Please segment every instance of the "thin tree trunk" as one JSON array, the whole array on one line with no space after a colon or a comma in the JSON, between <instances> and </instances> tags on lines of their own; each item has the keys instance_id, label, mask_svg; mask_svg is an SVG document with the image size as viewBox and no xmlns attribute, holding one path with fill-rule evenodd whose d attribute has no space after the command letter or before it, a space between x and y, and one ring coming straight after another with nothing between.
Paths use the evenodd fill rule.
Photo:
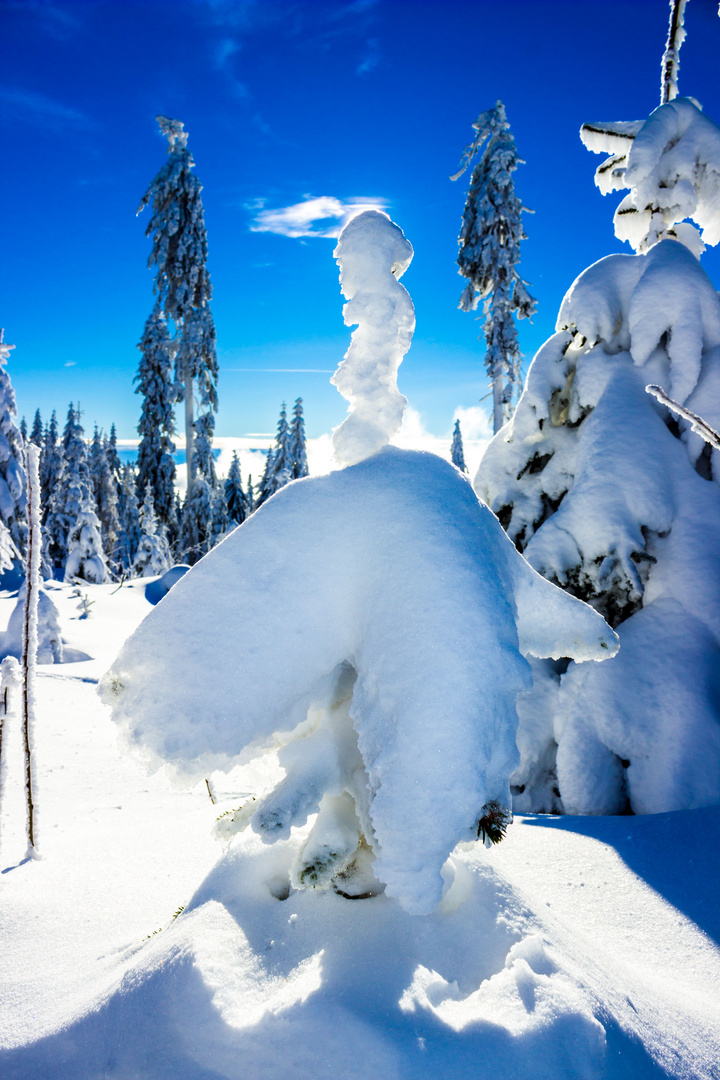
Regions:
<instances>
[{"instance_id":1,"label":"thin tree trunk","mask_svg":"<svg viewBox=\"0 0 720 1080\"><path fill-rule=\"evenodd\" d=\"M684 22L684 12L686 0L671 0L671 10L668 36L662 62L661 93L661 105L673 100L678 95L677 75L679 68L679 51L685 37Z\"/></svg>"},{"instance_id":2,"label":"thin tree trunk","mask_svg":"<svg viewBox=\"0 0 720 1080\"><path fill-rule=\"evenodd\" d=\"M34 720L34 681L38 638L37 617L40 557L39 498L39 448L33 445L27 448L28 533L26 575L26 591L23 628L23 641L21 665L22 689L22 730L25 759L25 782L27 810L28 843L32 854L35 850L35 810L33 798L33 772L31 750L31 730Z\"/></svg>"}]
</instances>

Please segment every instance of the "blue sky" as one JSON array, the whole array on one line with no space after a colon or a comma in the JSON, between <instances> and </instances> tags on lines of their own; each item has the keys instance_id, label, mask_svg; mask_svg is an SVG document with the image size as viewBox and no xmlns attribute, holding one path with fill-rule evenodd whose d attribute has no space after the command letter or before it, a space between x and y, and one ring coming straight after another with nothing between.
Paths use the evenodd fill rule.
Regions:
<instances>
[{"instance_id":1,"label":"blue sky","mask_svg":"<svg viewBox=\"0 0 720 1080\"><path fill-rule=\"evenodd\" d=\"M454 409L472 407L487 393L476 318L456 308L462 285L454 266L467 177L451 182L478 112L503 99L524 164L515 175L518 194L535 213L527 216L521 269L539 303L534 325L521 324L521 345L528 358L552 331L561 298L579 272L603 255L623 249L612 232L612 214L621 195L602 197L592 183L598 158L584 150L577 135L581 122L644 118L659 102L660 63L667 29L666 0L585 0L573 3L383 0L232 0L0 0L3 64L0 73L3 208L0 324L16 348L8 365L21 414L64 417L69 400L80 400L86 429L116 423L120 437L133 437L141 405L131 386L140 355L135 347L153 302L144 215L134 217L141 196L164 160L165 144L154 119L158 112L184 120L203 189L220 365L218 435L274 431L281 401L303 396L309 435L318 436L343 420L346 404L328 380L348 345L332 239L320 234L336 227L347 207L368 200L384 206L414 244L415 259L403 279L417 307L417 334L400 371L400 387L435 435L450 431ZM709 116L720 122L717 64L720 30L716 0L689 0L679 90L700 100ZM702 260L717 284L720 256L712 250Z\"/></svg>"}]
</instances>

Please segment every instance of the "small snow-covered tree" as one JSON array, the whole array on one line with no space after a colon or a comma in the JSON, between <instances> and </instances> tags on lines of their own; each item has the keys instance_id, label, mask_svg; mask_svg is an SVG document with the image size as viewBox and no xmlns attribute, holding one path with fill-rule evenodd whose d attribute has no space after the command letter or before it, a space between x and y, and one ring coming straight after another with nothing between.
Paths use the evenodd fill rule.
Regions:
<instances>
[{"instance_id":1,"label":"small snow-covered tree","mask_svg":"<svg viewBox=\"0 0 720 1080\"><path fill-rule=\"evenodd\" d=\"M39 408L35 412L32 428L30 432L30 441L35 445L42 448L43 442L43 435L44 433L40 410Z\"/></svg>"},{"instance_id":2,"label":"small snow-covered tree","mask_svg":"<svg viewBox=\"0 0 720 1080\"><path fill-rule=\"evenodd\" d=\"M266 465L258 490L257 506L261 505L273 494L293 479L293 472L294 462L290 439L291 431L287 421L286 406L283 402L278 423L275 444L268 454Z\"/></svg>"},{"instance_id":3,"label":"small snow-covered tree","mask_svg":"<svg viewBox=\"0 0 720 1080\"><path fill-rule=\"evenodd\" d=\"M14 391L5 366L14 347L4 343L2 330L0 330L0 519L7 529L14 544L20 553L24 554L28 524L26 520L27 504L24 439L16 423L17 413Z\"/></svg>"},{"instance_id":4,"label":"small snow-covered tree","mask_svg":"<svg viewBox=\"0 0 720 1080\"><path fill-rule=\"evenodd\" d=\"M134 562L141 536L139 509L136 493L136 485L135 472L132 465L128 464L122 467L118 509L120 526L117 549L117 557L122 571L129 572Z\"/></svg>"},{"instance_id":5,"label":"small snow-covered tree","mask_svg":"<svg viewBox=\"0 0 720 1080\"><path fill-rule=\"evenodd\" d=\"M111 474L115 481L119 492L120 483L121 479L122 467L117 448L117 440L116 427L113 422L110 429L110 433L104 444L110 470Z\"/></svg>"},{"instance_id":6,"label":"small snow-covered tree","mask_svg":"<svg viewBox=\"0 0 720 1080\"><path fill-rule=\"evenodd\" d=\"M178 395L172 375L175 346L170 337L166 319L157 305L146 322L139 348L142 354L138 372L135 378L136 392L143 395L142 413L138 428L140 439L138 454L137 490L140 494L150 487L156 512L161 522L166 523L171 515L174 498L175 470L174 457L175 445L172 439L175 428L173 405Z\"/></svg>"},{"instance_id":7,"label":"small snow-covered tree","mask_svg":"<svg viewBox=\"0 0 720 1080\"><path fill-rule=\"evenodd\" d=\"M42 447L40 466L41 500L43 512L43 522L46 521L49 510L50 498L56 487L62 470L63 458L62 448L58 440L58 426L56 413L53 409L51 418L44 433Z\"/></svg>"},{"instance_id":8,"label":"small snow-covered tree","mask_svg":"<svg viewBox=\"0 0 720 1080\"><path fill-rule=\"evenodd\" d=\"M473 125L477 135L466 149L460 169L451 179L458 179L483 150L472 172L459 239L458 272L469 280L458 304L463 311L475 310L479 301L484 301L486 354L485 364L492 387L494 432L498 431L510 417L521 386L520 369L521 357L514 318L529 318L535 313L536 303L516 269L520 259L520 242L526 238L522 223L523 206L514 189L513 173L522 162L508 124L503 103L499 100L493 108L481 113Z\"/></svg>"},{"instance_id":9,"label":"small snow-covered tree","mask_svg":"<svg viewBox=\"0 0 720 1080\"><path fill-rule=\"evenodd\" d=\"M591 149L613 154L595 174L602 191L632 188L615 215L616 234L632 243L637 254L607 256L582 273L562 301L555 335L537 352L513 421L495 437L483 459L475 484L526 558L541 574L594 605L617 628L623 648L607 670L593 674L578 667L536 669L533 693L522 703L519 742L523 760L514 778L518 809L564 809L574 813L656 812L683 809L720 801L720 746L718 657L720 638L720 451L709 448L686 419L677 420L644 389L650 382L716 428L720 425L720 300L698 259L704 243L720 241L720 130L691 99L676 97L657 108L646 122L584 125L581 137ZM558 794L551 796L556 757Z\"/></svg>"},{"instance_id":10,"label":"small snow-covered tree","mask_svg":"<svg viewBox=\"0 0 720 1080\"><path fill-rule=\"evenodd\" d=\"M213 414L217 409L217 366L214 325L210 309L212 289L207 266L207 240L201 196L202 187L193 171L194 161L187 147L187 134L181 121L158 115L159 127L168 140L168 157L163 167L153 180L140 203L139 212L150 203L153 211L146 232L153 242L148 265L156 267L155 290L159 310L174 326L173 344L176 383L185 405L186 458L188 465L188 491L192 491L195 471L194 435L197 430L201 440L208 441L212 437ZM214 484L214 477L205 448L201 446L201 464L210 469L202 474ZM202 412L196 423L194 417L194 398L196 388Z\"/></svg>"},{"instance_id":11,"label":"small snow-covered tree","mask_svg":"<svg viewBox=\"0 0 720 1080\"><path fill-rule=\"evenodd\" d=\"M460 420L456 418L453 434L450 453L452 463L463 472L468 472L464 457L464 451L460 426Z\"/></svg>"},{"instance_id":12,"label":"small snow-covered tree","mask_svg":"<svg viewBox=\"0 0 720 1080\"><path fill-rule=\"evenodd\" d=\"M228 475L224 482L224 490L228 516L231 523L241 524L249 514L247 498L242 486L240 464L237 452L234 451Z\"/></svg>"},{"instance_id":13,"label":"small snow-covered tree","mask_svg":"<svg viewBox=\"0 0 720 1080\"><path fill-rule=\"evenodd\" d=\"M210 527L210 547L214 547L223 537L231 525L225 493L224 485L220 484L212 491L212 505Z\"/></svg>"},{"instance_id":14,"label":"small snow-covered tree","mask_svg":"<svg viewBox=\"0 0 720 1080\"><path fill-rule=\"evenodd\" d=\"M309 471L308 466L306 440L302 402L302 397L295 400L289 438L289 449L292 460L292 478L295 479L307 476Z\"/></svg>"},{"instance_id":15,"label":"small snow-covered tree","mask_svg":"<svg viewBox=\"0 0 720 1080\"><path fill-rule=\"evenodd\" d=\"M54 567L63 568L69 555L68 540L70 530L87 506L94 513L91 482L88 465L88 453L78 413L70 402L62 440L62 467L54 488L50 494L45 525L50 538L50 551Z\"/></svg>"},{"instance_id":16,"label":"small snow-covered tree","mask_svg":"<svg viewBox=\"0 0 720 1080\"><path fill-rule=\"evenodd\" d=\"M171 567L171 557L163 526L159 522L154 510L151 487L147 487L140 513L140 538L133 564L133 575L137 577L145 577L161 575Z\"/></svg>"},{"instance_id":17,"label":"small snow-covered tree","mask_svg":"<svg viewBox=\"0 0 720 1080\"><path fill-rule=\"evenodd\" d=\"M117 502L117 486L111 472L104 440L96 425L89 453L89 470L96 510L101 524L101 533L104 552L112 559L116 548L119 530L119 524Z\"/></svg>"},{"instance_id":18,"label":"small snow-covered tree","mask_svg":"<svg viewBox=\"0 0 720 1080\"><path fill-rule=\"evenodd\" d=\"M209 549L212 512L212 492L205 478L197 477L192 485L192 491L187 494L183 505L178 544L180 559L193 566Z\"/></svg>"},{"instance_id":19,"label":"small snow-covered tree","mask_svg":"<svg viewBox=\"0 0 720 1080\"><path fill-rule=\"evenodd\" d=\"M83 580L97 585L107 580L109 576L101 536L101 527L91 497L87 497L82 504L80 510L70 528L67 539L68 556L65 564L64 581L69 582Z\"/></svg>"}]
</instances>

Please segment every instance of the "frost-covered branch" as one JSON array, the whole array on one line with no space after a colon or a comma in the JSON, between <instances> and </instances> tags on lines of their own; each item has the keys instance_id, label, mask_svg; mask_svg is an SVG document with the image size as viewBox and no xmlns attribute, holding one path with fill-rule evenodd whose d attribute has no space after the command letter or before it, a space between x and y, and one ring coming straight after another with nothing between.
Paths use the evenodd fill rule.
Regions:
<instances>
[{"instance_id":1,"label":"frost-covered branch","mask_svg":"<svg viewBox=\"0 0 720 1080\"><path fill-rule=\"evenodd\" d=\"M670 20L665 52L662 61L661 92L661 104L665 104L678 96L678 88L679 52L686 35L684 27L684 13L686 0L670 0Z\"/></svg>"},{"instance_id":2,"label":"frost-covered branch","mask_svg":"<svg viewBox=\"0 0 720 1080\"><path fill-rule=\"evenodd\" d=\"M693 431L702 437L704 441L714 448L720 450L720 434L699 416L668 396L660 386L650 384L645 387L646 392L653 396L670 410L689 422Z\"/></svg>"}]
</instances>

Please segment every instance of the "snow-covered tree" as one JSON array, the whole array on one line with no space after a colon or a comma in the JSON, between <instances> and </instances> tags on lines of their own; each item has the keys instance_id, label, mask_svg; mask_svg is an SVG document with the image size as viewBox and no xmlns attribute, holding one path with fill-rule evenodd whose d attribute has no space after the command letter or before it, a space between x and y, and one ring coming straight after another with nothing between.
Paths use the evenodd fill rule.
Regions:
<instances>
[{"instance_id":1,"label":"snow-covered tree","mask_svg":"<svg viewBox=\"0 0 720 1080\"><path fill-rule=\"evenodd\" d=\"M17 413L14 391L5 366L14 346L3 343L3 333L0 329L0 519L9 532L13 543L20 553L24 553L27 533L26 511L27 505L24 439L16 423Z\"/></svg>"},{"instance_id":2,"label":"snow-covered tree","mask_svg":"<svg viewBox=\"0 0 720 1080\"><path fill-rule=\"evenodd\" d=\"M30 441L35 445L42 448L43 442L43 437L44 433L40 410L38 408L35 414L32 428L30 432Z\"/></svg>"},{"instance_id":3,"label":"snow-covered tree","mask_svg":"<svg viewBox=\"0 0 720 1080\"><path fill-rule=\"evenodd\" d=\"M287 420L286 406L284 402L281 408L274 447L269 451L264 472L259 485L256 505L260 506L273 494L293 479L293 472L294 462L290 439L291 432Z\"/></svg>"},{"instance_id":4,"label":"snow-covered tree","mask_svg":"<svg viewBox=\"0 0 720 1080\"><path fill-rule=\"evenodd\" d=\"M212 511L212 494L210 486L204 478L196 477L191 490L187 495L183 505L178 546L180 559L192 566L209 551Z\"/></svg>"},{"instance_id":5,"label":"snow-covered tree","mask_svg":"<svg viewBox=\"0 0 720 1080\"><path fill-rule=\"evenodd\" d=\"M110 471L114 479L119 490L121 479L122 467L117 448L117 441L116 426L112 422L109 436L104 443Z\"/></svg>"},{"instance_id":6,"label":"snow-covered tree","mask_svg":"<svg viewBox=\"0 0 720 1080\"><path fill-rule=\"evenodd\" d=\"M230 523L241 524L250 513L247 498L242 486L240 463L236 452L234 451L228 475L224 482L224 490L228 516Z\"/></svg>"},{"instance_id":7,"label":"snow-covered tree","mask_svg":"<svg viewBox=\"0 0 720 1080\"><path fill-rule=\"evenodd\" d=\"M137 577L145 577L161 575L171 567L171 556L164 530L155 513L152 496L152 489L148 485L140 511L140 538L133 564L133 575Z\"/></svg>"},{"instance_id":8,"label":"snow-covered tree","mask_svg":"<svg viewBox=\"0 0 720 1080\"><path fill-rule=\"evenodd\" d=\"M101 532L104 552L113 559L117 543L119 528L116 482L111 472L104 439L95 425L93 440L90 447L88 465L97 514L101 524Z\"/></svg>"},{"instance_id":9,"label":"snow-covered tree","mask_svg":"<svg viewBox=\"0 0 720 1080\"><path fill-rule=\"evenodd\" d=\"M302 397L295 400L289 438L289 449L292 460L292 479L303 478L308 475L308 467L306 441L302 403Z\"/></svg>"},{"instance_id":10,"label":"snow-covered tree","mask_svg":"<svg viewBox=\"0 0 720 1080\"><path fill-rule=\"evenodd\" d=\"M174 500L175 468L174 457L175 445L172 438L175 428L173 405L178 395L172 374L175 345L171 340L165 318L157 305L146 322L142 339L138 347L142 354L138 372L135 378L136 392L143 395L142 413L138 428L139 436L137 484L139 493L150 487L156 512L161 522L166 523L171 515Z\"/></svg>"},{"instance_id":11,"label":"snow-covered tree","mask_svg":"<svg viewBox=\"0 0 720 1080\"><path fill-rule=\"evenodd\" d=\"M220 484L212 491L212 503L210 527L210 547L214 547L223 537L231 525L231 520L229 516L227 503L224 485Z\"/></svg>"},{"instance_id":12,"label":"snow-covered tree","mask_svg":"<svg viewBox=\"0 0 720 1080\"><path fill-rule=\"evenodd\" d=\"M174 352L176 382L185 404L185 426L188 475L188 491L192 491L195 471L194 435L196 430L203 441L212 437L213 414L217 409L217 382L218 370L215 347L215 330L210 308L212 289L207 266L207 241L201 197L202 186L193 171L194 161L187 147L187 134L181 121L158 115L159 127L168 140L168 157L163 167L153 180L140 203L139 211L152 203L152 215L145 232L153 241L148 265L156 267L155 290L159 310L175 329L172 342ZM194 415L194 398L196 388L202 414L196 429ZM202 464L209 466L205 450L201 447ZM203 472L206 478L214 482L213 475Z\"/></svg>"},{"instance_id":13,"label":"snow-covered tree","mask_svg":"<svg viewBox=\"0 0 720 1080\"><path fill-rule=\"evenodd\" d=\"M50 551L54 566L61 569L65 564L69 553L68 540L70 530L87 507L94 513L91 482L88 465L88 453L79 416L72 403L70 403L62 440L62 465L60 474L50 495L45 523L50 539Z\"/></svg>"},{"instance_id":14,"label":"snow-covered tree","mask_svg":"<svg viewBox=\"0 0 720 1080\"><path fill-rule=\"evenodd\" d=\"M122 571L129 572L134 562L141 536L139 509L136 493L135 471L132 465L128 464L122 467L118 510L120 526L117 547L117 558Z\"/></svg>"},{"instance_id":15,"label":"snow-covered tree","mask_svg":"<svg viewBox=\"0 0 720 1080\"><path fill-rule=\"evenodd\" d=\"M592 149L616 152L597 173L606 190L632 186L616 217L617 234L631 240L638 254L606 256L581 274L562 302L555 335L537 352L513 421L490 443L475 482L477 493L490 504L518 548L541 574L594 605L618 629L622 649L605 671L538 666L533 691L520 706L519 744L523 760L514 777L518 809L559 809L582 813L655 812L700 806L720 800L720 686L717 663L720 633L720 454L644 390L650 382L717 428L720 424L720 300L696 256L704 243L720 241L720 131L690 99L676 98L659 107L645 123L585 125L582 138ZM558 795L552 796L556 757Z\"/></svg>"},{"instance_id":16,"label":"snow-covered tree","mask_svg":"<svg viewBox=\"0 0 720 1080\"><path fill-rule=\"evenodd\" d=\"M453 434L450 453L452 463L463 472L468 472L464 457L464 451L460 424L460 420L456 418Z\"/></svg>"},{"instance_id":17,"label":"snow-covered tree","mask_svg":"<svg viewBox=\"0 0 720 1080\"><path fill-rule=\"evenodd\" d=\"M107 580L109 576L101 538L100 522L95 511L92 498L88 496L82 504L80 510L70 528L67 539L68 556L65 564L64 581L69 582L83 580L90 583L99 584Z\"/></svg>"},{"instance_id":18,"label":"snow-covered tree","mask_svg":"<svg viewBox=\"0 0 720 1080\"><path fill-rule=\"evenodd\" d=\"M40 466L41 500L43 511L43 522L45 522L49 509L50 498L56 487L62 470L63 458L62 448L58 440L58 426L56 413L53 409L51 419L44 433L43 438Z\"/></svg>"},{"instance_id":19,"label":"snow-covered tree","mask_svg":"<svg viewBox=\"0 0 720 1080\"><path fill-rule=\"evenodd\" d=\"M499 100L493 108L482 113L473 124L476 134L472 143L466 148L460 170L451 179L458 179L480 154L472 172L459 239L458 272L469 280L458 304L463 311L475 310L479 301L484 301L486 354L485 364L492 386L494 432L498 431L510 417L521 386L520 367L521 357L514 318L530 318L535 312L536 303L516 269L520 259L520 242L526 238L522 222L523 205L515 193L513 173L521 162L502 104Z\"/></svg>"}]
</instances>

